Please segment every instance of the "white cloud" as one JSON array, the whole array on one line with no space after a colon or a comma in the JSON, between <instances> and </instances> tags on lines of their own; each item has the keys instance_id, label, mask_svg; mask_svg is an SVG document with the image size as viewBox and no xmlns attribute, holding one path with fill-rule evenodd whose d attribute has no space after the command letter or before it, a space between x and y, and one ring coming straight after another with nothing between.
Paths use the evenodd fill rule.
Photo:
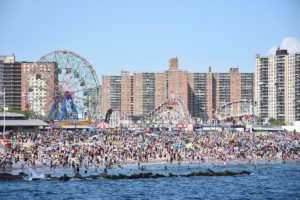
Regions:
<instances>
[{"instance_id":1,"label":"white cloud","mask_svg":"<svg viewBox=\"0 0 300 200\"><path fill-rule=\"evenodd\" d=\"M294 53L300 53L300 42L297 38L293 37L285 37L282 41L279 46L280 48L281 49L287 49L289 53L293 54ZM269 50L269 54L274 55L278 47L278 46L274 46Z\"/></svg>"}]
</instances>

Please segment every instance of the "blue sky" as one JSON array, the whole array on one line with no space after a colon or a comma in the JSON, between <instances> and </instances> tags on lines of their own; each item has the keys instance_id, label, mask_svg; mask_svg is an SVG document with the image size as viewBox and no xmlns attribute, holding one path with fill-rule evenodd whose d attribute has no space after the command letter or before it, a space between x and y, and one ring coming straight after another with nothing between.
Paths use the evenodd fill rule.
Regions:
<instances>
[{"instance_id":1,"label":"blue sky","mask_svg":"<svg viewBox=\"0 0 300 200\"><path fill-rule=\"evenodd\" d=\"M274 46L281 44L286 37L293 37L296 42L300 40L300 1L294 0L256 0L246 1L226 0L222 1L210 0L153 0L149 1L137 0L10 0L0 0L0 54L4 55L14 53L19 61L24 60L35 61L44 55L53 51L65 49L73 51L85 57L94 67L98 76L120 74L121 68L134 72L151 71L149 72L163 71L167 69L169 58L177 56L179 60L180 68L195 72L206 72L210 65L215 72L227 72L230 67L237 66L244 72L253 72L255 68L255 54L268 55Z\"/></svg>"}]
</instances>

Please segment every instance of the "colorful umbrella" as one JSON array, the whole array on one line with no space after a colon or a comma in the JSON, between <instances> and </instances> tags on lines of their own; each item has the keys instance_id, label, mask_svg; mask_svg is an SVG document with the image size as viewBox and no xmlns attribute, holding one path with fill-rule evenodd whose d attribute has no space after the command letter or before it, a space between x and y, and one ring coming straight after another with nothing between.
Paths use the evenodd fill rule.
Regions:
<instances>
[{"instance_id":1,"label":"colorful umbrella","mask_svg":"<svg viewBox=\"0 0 300 200\"><path fill-rule=\"evenodd\" d=\"M98 129L106 129L110 128L109 124L104 122L99 123L96 127Z\"/></svg>"}]
</instances>

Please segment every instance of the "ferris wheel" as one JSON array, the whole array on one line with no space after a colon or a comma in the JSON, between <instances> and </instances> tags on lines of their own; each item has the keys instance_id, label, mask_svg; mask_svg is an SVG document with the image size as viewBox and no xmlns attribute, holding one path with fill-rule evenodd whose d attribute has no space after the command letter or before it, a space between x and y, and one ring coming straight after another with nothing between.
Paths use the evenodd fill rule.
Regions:
<instances>
[{"instance_id":1,"label":"ferris wheel","mask_svg":"<svg viewBox=\"0 0 300 200\"><path fill-rule=\"evenodd\" d=\"M93 68L86 59L73 52L64 50L65 51L56 51L43 56L35 65L39 67L32 67L26 71L28 75L25 79L23 92L25 97L26 107L38 115L42 116L47 119L60 120L81 120L88 119L96 114L100 99L99 98L99 82Z\"/></svg>"}]
</instances>

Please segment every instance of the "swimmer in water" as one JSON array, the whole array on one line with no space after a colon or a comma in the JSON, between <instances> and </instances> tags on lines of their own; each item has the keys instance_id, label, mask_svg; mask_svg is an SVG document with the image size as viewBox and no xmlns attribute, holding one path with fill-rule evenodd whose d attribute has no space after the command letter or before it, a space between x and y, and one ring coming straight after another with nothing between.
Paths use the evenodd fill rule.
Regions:
<instances>
[{"instance_id":1,"label":"swimmer in water","mask_svg":"<svg viewBox=\"0 0 300 200\"><path fill-rule=\"evenodd\" d=\"M78 163L76 167L76 172L79 173L80 169Z\"/></svg>"}]
</instances>

